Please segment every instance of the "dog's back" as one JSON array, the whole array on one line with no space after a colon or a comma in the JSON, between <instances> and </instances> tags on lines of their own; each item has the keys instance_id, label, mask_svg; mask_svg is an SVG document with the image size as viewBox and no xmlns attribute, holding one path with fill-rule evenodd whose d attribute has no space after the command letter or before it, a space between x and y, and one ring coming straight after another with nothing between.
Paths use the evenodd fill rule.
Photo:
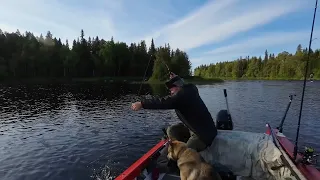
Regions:
<instances>
[{"instance_id":1,"label":"dog's back","mask_svg":"<svg viewBox=\"0 0 320 180\"><path fill-rule=\"evenodd\" d=\"M187 147L185 143L177 141L173 141L169 147L168 153L168 157L171 159L179 161L178 162L178 166L180 170L180 175L182 180L184 179L193 180L221 180L221 178L217 172L216 172L212 166L207 163L202 161L201 158L200 154L194 150Z\"/></svg>"},{"instance_id":2,"label":"dog's back","mask_svg":"<svg viewBox=\"0 0 320 180\"><path fill-rule=\"evenodd\" d=\"M211 165L207 164L209 163L202 162L201 165L201 173L199 180L222 180L220 176Z\"/></svg>"}]
</instances>

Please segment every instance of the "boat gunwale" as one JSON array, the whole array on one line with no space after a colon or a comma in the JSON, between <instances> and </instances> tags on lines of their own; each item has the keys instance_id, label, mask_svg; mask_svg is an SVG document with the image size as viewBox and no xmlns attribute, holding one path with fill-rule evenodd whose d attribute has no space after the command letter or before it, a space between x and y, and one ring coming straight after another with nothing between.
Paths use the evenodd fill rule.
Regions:
<instances>
[{"instance_id":1,"label":"boat gunwale","mask_svg":"<svg viewBox=\"0 0 320 180\"><path fill-rule=\"evenodd\" d=\"M146 153L132 164L123 172L119 175L117 176L115 180L131 180L137 178L142 172L146 167L151 160L152 157L163 148L167 144L168 140L161 140Z\"/></svg>"},{"instance_id":2,"label":"boat gunwale","mask_svg":"<svg viewBox=\"0 0 320 180\"><path fill-rule=\"evenodd\" d=\"M266 124L267 130L266 134L271 135L273 139L275 141L273 141L277 147L278 148L285 159L286 162L283 162L287 164L285 165L289 165L290 170L300 179L298 180L307 180L305 176L304 176L293 162L289 156L288 155L285 149L287 148L282 147L281 143L279 141L277 134L278 131L275 131L278 129L272 129L272 128L269 123Z\"/></svg>"},{"instance_id":3,"label":"boat gunwale","mask_svg":"<svg viewBox=\"0 0 320 180\"><path fill-rule=\"evenodd\" d=\"M320 171L315 167L311 165L307 165L299 163L296 165L292 159L293 157L293 148L294 146L290 140L276 129L272 128L268 122L266 125L267 127L266 134L272 136L275 144L282 154L290 169L300 180L317 180L320 175ZM137 160L132 164L127 169L117 176L115 180L131 180L137 178L143 171L147 166L154 156L157 153L167 145L168 140L162 139L146 153ZM301 159L302 156L299 152L297 158Z\"/></svg>"},{"instance_id":4,"label":"boat gunwale","mask_svg":"<svg viewBox=\"0 0 320 180\"><path fill-rule=\"evenodd\" d=\"M320 176L320 171L315 167L316 166L299 163L295 163L293 160L293 154L294 146L292 142L282 133L280 133L278 129L272 129L272 127L267 122L267 133L265 133L270 135L272 132L273 137L275 137L277 145L280 150L292 169L297 176L301 179L314 180L318 180ZM297 159L300 160L303 158L303 155L300 153L297 154Z\"/></svg>"}]
</instances>

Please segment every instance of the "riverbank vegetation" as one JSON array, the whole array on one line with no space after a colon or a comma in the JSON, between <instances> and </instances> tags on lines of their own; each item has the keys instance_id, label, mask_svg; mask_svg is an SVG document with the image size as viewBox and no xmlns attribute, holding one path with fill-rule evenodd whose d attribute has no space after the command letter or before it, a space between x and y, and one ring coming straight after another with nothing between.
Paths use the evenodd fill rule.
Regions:
<instances>
[{"instance_id":1,"label":"riverbank vegetation","mask_svg":"<svg viewBox=\"0 0 320 180\"><path fill-rule=\"evenodd\" d=\"M224 80L220 78L205 78L197 76L184 76L183 79L186 83L200 84L217 83L224 82ZM154 84L162 84L166 81L164 80L155 80L151 78L147 81L146 81L142 83ZM142 82L137 81L135 82L133 83L140 83Z\"/></svg>"},{"instance_id":2,"label":"riverbank vegetation","mask_svg":"<svg viewBox=\"0 0 320 180\"><path fill-rule=\"evenodd\" d=\"M184 52L178 49L171 49L170 45L156 47L153 39L148 50L146 44L143 40L138 43L132 43L128 45L124 42L115 41L111 36L111 40L105 40L98 37L89 37L85 38L85 33L81 29L80 37L72 41L61 42L60 38L53 37L52 33L49 30L44 38L41 34L39 38L29 31L22 34L18 31L13 33L4 32L0 30L0 79L11 82L14 81L67 81L142 81L145 75L144 81L150 79L150 81L162 81L168 78L168 66L170 70L183 77L187 77L191 75L191 65L188 55Z\"/></svg>"},{"instance_id":3,"label":"riverbank vegetation","mask_svg":"<svg viewBox=\"0 0 320 180\"><path fill-rule=\"evenodd\" d=\"M304 78L305 66L306 61L308 56L308 49L303 49L301 45L298 45L296 52L292 54L285 51L276 55L272 53L268 53L266 49L264 58L260 57L250 57L248 56L244 58L241 57L237 60L206 65L202 65L196 68L194 74L197 76L204 78L212 78L216 77L226 79L250 79L273 80L300 80ZM320 49L311 50L307 79L311 73L314 79L320 79Z\"/></svg>"}]
</instances>

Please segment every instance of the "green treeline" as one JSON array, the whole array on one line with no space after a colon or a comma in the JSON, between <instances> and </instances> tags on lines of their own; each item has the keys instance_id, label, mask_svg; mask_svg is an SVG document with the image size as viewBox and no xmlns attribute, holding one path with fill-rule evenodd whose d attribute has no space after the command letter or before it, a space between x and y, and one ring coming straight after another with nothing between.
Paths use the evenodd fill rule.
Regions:
<instances>
[{"instance_id":1,"label":"green treeline","mask_svg":"<svg viewBox=\"0 0 320 180\"><path fill-rule=\"evenodd\" d=\"M162 46L156 48L152 39L150 48L147 49L145 41L128 45L123 42L115 42L112 37L111 40L107 41L98 37L89 37L86 39L83 29L81 32L80 37L69 44L68 39L64 44L60 38L55 38L49 30L44 38L41 34L38 38L30 32L26 32L22 35L18 30L14 33L8 33L0 30L0 79L4 80L16 79L49 78L77 78L100 77L140 77L142 78L146 72L146 78L150 78L154 80L160 80L167 79L168 71L165 64L169 66L170 70L182 76L187 76L191 75L191 64L186 53L178 49L172 50L169 44Z\"/></svg>"},{"instance_id":2,"label":"green treeline","mask_svg":"<svg viewBox=\"0 0 320 180\"><path fill-rule=\"evenodd\" d=\"M273 54L269 54L267 50L265 51L265 55L263 59L260 57L251 57L242 58L229 62L221 62L214 64L206 65L202 65L196 68L194 74L201 77L206 78L218 77L223 78L242 78L251 79L249 78L258 79L304 79L305 65L307 58L308 53L308 49L302 49L302 45L298 45L296 52L292 54L285 51L280 53L276 56ZM316 49L315 51L311 51L308 71L309 73L307 77L309 77L309 74L314 74L313 78L320 79L320 50Z\"/></svg>"}]
</instances>

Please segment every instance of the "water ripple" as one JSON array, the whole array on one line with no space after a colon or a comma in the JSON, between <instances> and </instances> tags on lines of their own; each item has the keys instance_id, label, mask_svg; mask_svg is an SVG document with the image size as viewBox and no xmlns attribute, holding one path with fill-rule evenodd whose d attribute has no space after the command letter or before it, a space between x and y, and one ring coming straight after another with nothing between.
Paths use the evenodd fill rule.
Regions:
<instances>
[{"instance_id":1,"label":"water ripple","mask_svg":"<svg viewBox=\"0 0 320 180\"><path fill-rule=\"evenodd\" d=\"M177 118L173 110L154 110L130 111L130 104L140 98L132 92L138 92L139 85L103 84L84 84L52 85L30 85L8 86L0 88L0 101L3 102L0 111L0 163L0 177L7 180L44 179L52 180L61 179L75 179L80 180L91 179L100 180L112 179L142 155L158 141L162 135L161 128L177 122ZM225 102L222 89L227 88L230 108L235 124L235 129L261 132L265 131L265 123L269 122L276 126L281 119L288 101L288 95L295 92L298 96L295 98L285 123L284 131L289 138L294 138L300 99L301 89L299 82L257 81L246 81L244 82L228 82L221 84L199 86L199 91L213 116L221 109L225 109ZM318 131L320 124L318 120L320 116L320 83L308 84L306 95L299 145L311 145L319 151L320 132ZM151 86L143 86L141 94L146 94L152 91Z\"/></svg>"}]
</instances>

